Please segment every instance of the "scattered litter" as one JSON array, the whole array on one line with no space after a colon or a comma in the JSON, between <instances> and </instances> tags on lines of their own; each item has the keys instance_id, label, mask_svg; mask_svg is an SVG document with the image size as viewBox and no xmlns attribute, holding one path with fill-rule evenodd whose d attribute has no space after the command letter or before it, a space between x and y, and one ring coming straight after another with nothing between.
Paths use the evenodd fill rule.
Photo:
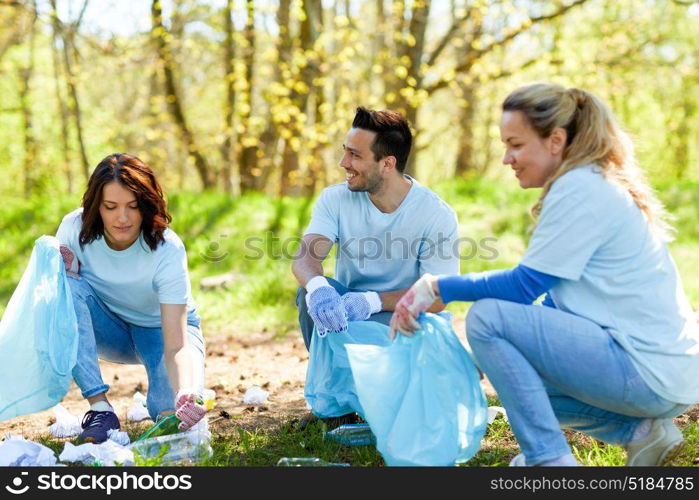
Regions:
<instances>
[{"instance_id":1,"label":"scattered litter","mask_svg":"<svg viewBox=\"0 0 699 500\"><path fill-rule=\"evenodd\" d=\"M216 405L216 394L214 390L208 389L204 389L202 395L204 401L205 407L209 410L213 409Z\"/></svg>"},{"instance_id":2,"label":"scattered litter","mask_svg":"<svg viewBox=\"0 0 699 500\"><path fill-rule=\"evenodd\" d=\"M164 464L184 463L188 464L197 463L212 456L213 451L210 445L211 434L208 428L208 420L204 418L188 431L155 437L133 442L128 448L133 452L144 458L160 458Z\"/></svg>"},{"instance_id":3,"label":"scattered litter","mask_svg":"<svg viewBox=\"0 0 699 500\"><path fill-rule=\"evenodd\" d=\"M52 408L56 418L55 423L49 426L49 431L54 437L63 438L72 437L78 435L82 431L80 419L72 414L60 404L58 404Z\"/></svg>"},{"instance_id":4,"label":"scattered litter","mask_svg":"<svg viewBox=\"0 0 699 500\"><path fill-rule=\"evenodd\" d=\"M145 419L150 418L149 414L146 407L146 398L140 391L136 391L132 397L134 401L134 403L129 409L127 413L127 420L134 421L140 421Z\"/></svg>"},{"instance_id":5,"label":"scattered litter","mask_svg":"<svg viewBox=\"0 0 699 500\"><path fill-rule=\"evenodd\" d=\"M120 431L116 429L110 429L107 434L109 439L122 446L126 446L126 445L130 444L130 439L126 431Z\"/></svg>"},{"instance_id":6,"label":"scattered litter","mask_svg":"<svg viewBox=\"0 0 699 500\"><path fill-rule=\"evenodd\" d=\"M504 420L509 422L508 417L506 411L503 407L497 406L488 406L488 414L487 421L489 425L494 421L498 414L502 414Z\"/></svg>"},{"instance_id":7,"label":"scattered litter","mask_svg":"<svg viewBox=\"0 0 699 500\"><path fill-rule=\"evenodd\" d=\"M269 395L269 393L258 386L251 386L245 393L243 400L244 404L249 405L258 405L262 404L266 402Z\"/></svg>"},{"instance_id":8,"label":"scattered litter","mask_svg":"<svg viewBox=\"0 0 699 500\"><path fill-rule=\"evenodd\" d=\"M109 439L102 444L87 443L76 446L66 441L63 452L59 455L59 460L66 462L81 462L86 465L94 465L113 466L117 463L124 465L135 465L133 452L128 448Z\"/></svg>"},{"instance_id":9,"label":"scattered litter","mask_svg":"<svg viewBox=\"0 0 699 500\"><path fill-rule=\"evenodd\" d=\"M9 435L0 444L0 466L20 466L24 467L31 466L55 466L57 461L54 452L49 448L38 443L25 440L21 436Z\"/></svg>"},{"instance_id":10,"label":"scattered litter","mask_svg":"<svg viewBox=\"0 0 699 500\"><path fill-rule=\"evenodd\" d=\"M281 457L276 465L278 466L297 467L333 467L331 466L349 467L349 463L331 463L317 457Z\"/></svg>"},{"instance_id":11,"label":"scattered litter","mask_svg":"<svg viewBox=\"0 0 699 500\"><path fill-rule=\"evenodd\" d=\"M357 446L376 445L376 439L370 428L369 424L363 423L361 424L347 424L340 426L325 434L326 438L337 442L342 445L349 446Z\"/></svg>"}]
</instances>

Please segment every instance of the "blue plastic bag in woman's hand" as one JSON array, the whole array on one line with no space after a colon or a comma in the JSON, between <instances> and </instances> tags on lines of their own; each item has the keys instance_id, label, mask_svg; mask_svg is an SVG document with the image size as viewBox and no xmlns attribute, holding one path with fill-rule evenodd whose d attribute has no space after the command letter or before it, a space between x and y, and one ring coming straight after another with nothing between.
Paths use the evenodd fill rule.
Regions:
<instances>
[{"instance_id":1,"label":"blue plastic bag in woman's hand","mask_svg":"<svg viewBox=\"0 0 699 500\"><path fill-rule=\"evenodd\" d=\"M447 320L432 314L421 314L419 318L422 328L411 338L399 335L391 345L384 347L373 345L346 345L357 394L363 410L363 414L377 439L377 448L389 466L446 466L469 460L478 451L487 426L487 403L481 388L479 374L469 354L460 343Z\"/></svg>"},{"instance_id":2,"label":"blue plastic bag in woman's hand","mask_svg":"<svg viewBox=\"0 0 699 500\"><path fill-rule=\"evenodd\" d=\"M78 339L77 322L65 268L59 249L59 241L53 236L43 236L36 241L29 264L9 302L0 322L0 365L2 369L0 376L0 421L43 410L56 405L67 394L72 378L71 372L76 362Z\"/></svg>"}]
</instances>

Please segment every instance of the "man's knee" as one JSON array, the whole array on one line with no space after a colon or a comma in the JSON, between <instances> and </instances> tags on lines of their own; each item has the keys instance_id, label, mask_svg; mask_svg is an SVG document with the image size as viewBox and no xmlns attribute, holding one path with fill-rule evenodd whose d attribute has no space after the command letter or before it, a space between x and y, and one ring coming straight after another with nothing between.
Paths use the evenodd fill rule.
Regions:
<instances>
[{"instance_id":1,"label":"man's knee","mask_svg":"<svg viewBox=\"0 0 699 500\"><path fill-rule=\"evenodd\" d=\"M466 332L469 343L473 340L478 341L488 340L497 330L496 325L499 312L498 307L498 299L487 298L476 301L469 310L466 319Z\"/></svg>"}]
</instances>

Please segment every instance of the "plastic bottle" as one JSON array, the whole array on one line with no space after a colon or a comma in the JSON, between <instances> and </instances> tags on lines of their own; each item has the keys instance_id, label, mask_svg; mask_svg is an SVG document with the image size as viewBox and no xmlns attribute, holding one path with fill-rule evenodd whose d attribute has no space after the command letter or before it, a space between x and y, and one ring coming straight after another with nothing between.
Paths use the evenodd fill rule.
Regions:
<instances>
[{"instance_id":1,"label":"plastic bottle","mask_svg":"<svg viewBox=\"0 0 699 500\"><path fill-rule=\"evenodd\" d=\"M345 467L349 467L349 464L345 463L331 463L317 457L283 457L277 462L276 466L297 467L330 467L334 466Z\"/></svg>"},{"instance_id":2,"label":"plastic bottle","mask_svg":"<svg viewBox=\"0 0 699 500\"><path fill-rule=\"evenodd\" d=\"M179 425L181 421L174 413L163 418L147 431L136 439L135 442L141 441L149 438L175 434L180 432ZM201 397L196 400L199 405L204 405L204 401Z\"/></svg>"},{"instance_id":3,"label":"plastic bottle","mask_svg":"<svg viewBox=\"0 0 699 500\"><path fill-rule=\"evenodd\" d=\"M174 434L179 433L179 425L181 421L175 414L171 414L164 418L163 418L138 438L134 441L137 442L150 438Z\"/></svg>"},{"instance_id":4,"label":"plastic bottle","mask_svg":"<svg viewBox=\"0 0 699 500\"><path fill-rule=\"evenodd\" d=\"M369 424L363 423L361 424L349 424L343 425L331 431L326 433L326 438L336 441L343 445L350 446L376 445L376 439L371 430Z\"/></svg>"},{"instance_id":5,"label":"plastic bottle","mask_svg":"<svg viewBox=\"0 0 699 500\"><path fill-rule=\"evenodd\" d=\"M213 451L210 445L210 434L206 431L191 430L186 432L149 438L145 440L136 441L128 447L143 458L160 458L161 465L176 464L194 464L212 456Z\"/></svg>"}]
</instances>

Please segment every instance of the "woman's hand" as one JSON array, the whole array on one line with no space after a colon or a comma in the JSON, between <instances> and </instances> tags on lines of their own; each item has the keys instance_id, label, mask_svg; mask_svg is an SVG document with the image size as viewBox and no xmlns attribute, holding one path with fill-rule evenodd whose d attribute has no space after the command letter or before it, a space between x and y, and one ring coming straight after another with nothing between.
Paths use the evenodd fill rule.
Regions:
<instances>
[{"instance_id":1,"label":"woman's hand","mask_svg":"<svg viewBox=\"0 0 699 500\"><path fill-rule=\"evenodd\" d=\"M188 389L181 389L178 393L175 399L175 403L176 409L175 414L181 421L178 428L182 431L188 430L202 420L207 411L205 406L196 401L202 398L193 391Z\"/></svg>"},{"instance_id":2,"label":"woman's hand","mask_svg":"<svg viewBox=\"0 0 699 500\"><path fill-rule=\"evenodd\" d=\"M415 331L421 328L416 319L420 313L428 310L437 299L438 296L437 277L430 274L424 274L403 296L397 304L391 320L389 334L391 339L395 338L396 331L406 336L412 336Z\"/></svg>"}]
</instances>

